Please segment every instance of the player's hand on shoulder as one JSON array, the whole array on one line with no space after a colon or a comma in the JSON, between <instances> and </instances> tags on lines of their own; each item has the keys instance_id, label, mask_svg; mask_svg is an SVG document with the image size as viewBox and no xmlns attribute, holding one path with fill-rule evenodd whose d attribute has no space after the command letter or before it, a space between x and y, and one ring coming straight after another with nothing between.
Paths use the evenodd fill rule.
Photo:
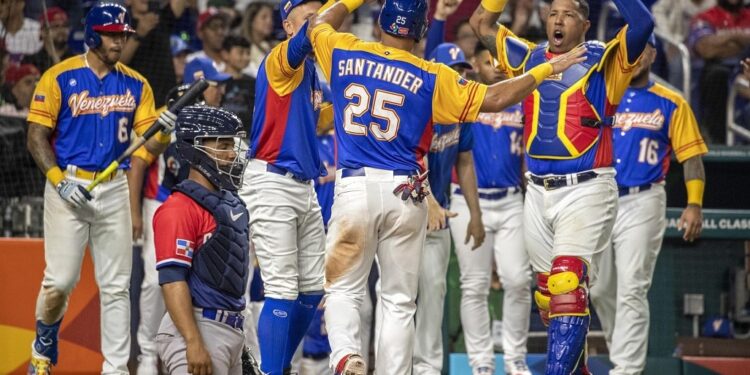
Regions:
<instances>
[{"instance_id":1,"label":"player's hand on shoulder","mask_svg":"<svg viewBox=\"0 0 750 375\"><path fill-rule=\"evenodd\" d=\"M678 231L684 231L683 238L685 241L692 242L700 236L702 229L702 223L703 219L701 206L690 204L685 209L682 214L678 223Z\"/></svg>"},{"instance_id":2,"label":"player's hand on shoulder","mask_svg":"<svg viewBox=\"0 0 750 375\"><path fill-rule=\"evenodd\" d=\"M72 180L64 179L56 187L58 193L62 199L75 208L80 208L87 204L92 198L92 195L87 191L83 185Z\"/></svg>"},{"instance_id":3,"label":"player's hand on shoulder","mask_svg":"<svg viewBox=\"0 0 750 375\"><path fill-rule=\"evenodd\" d=\"M212 375L212 364L210 356L200 339L195 342L186 341L186 357L188 364L188 373L195 375Z\"/></svg>"},{"instance_id":4,"label":"player's hand on shoulder","mask_svg":"<svg viewBox=\"0 0 750 375\"><path fill-rule=\"evenodd\" d=\"M582 62L586 60L585 53L588 51L584 45L580 45L568 52L557 56L553 58L549 61L553 68L553 74L561 73L570 67L574 65Z\"/></svg>"}]
</instances>

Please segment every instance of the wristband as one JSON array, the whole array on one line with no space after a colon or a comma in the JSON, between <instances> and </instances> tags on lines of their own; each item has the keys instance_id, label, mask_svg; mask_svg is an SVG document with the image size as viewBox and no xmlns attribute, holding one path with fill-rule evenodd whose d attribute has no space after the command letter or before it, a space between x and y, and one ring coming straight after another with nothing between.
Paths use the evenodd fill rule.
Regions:
<instances>
[{"instance_id":1,"label":"wristband","mask_svg":"<svg viewBox=\"0 0 750 375\"><path fill-rule=\"evenodd\" d=\"M154 135L154 139L161 144L169 144L171 141L171 134L165 133L163 131L159 131Z\"/></svg>"},{"instance_id":2,"label":"wristband","mask_svg":"<svg viewBox=\"0 0 750 375\"><path fill-rule=\"evenodd\" d=\"M501 13L504 9L508 0L482 0L481 2L481 6L488 11L492 13Z\"/></svg>"},{"instance_id":3,"label":"wristband","mask_svg":"<svg viewBox=\"0 0 750 375\"><path fill-rule=\"evenodd\" d=\"M685 182L687 193L688 201L688 205L692 204L702 206L705 186L705 181L698 179L693 179Z\"/></svg>"},{"instance_id":4,"label":"wristband","mask_svg":"<svg viewBox=\"0 0 750 375\"><path fill-rule=\"evenodd\" d=\"M55 167L50 168L45 174L47 178L52 184L52 185L56 187L58 185L65 179L65 176L61 170L58 166L53 166Z\"/></svg>"},{"instance_id":5,"label":"wristband","mask_svg":"<svg viewBox=\"0 0 750 375\"><path fill-rule=\"evenodd\" d=\"M340 0L339 3L343 4L347 9L349 13L351 13L358 8L363 5L364 1L365 0ZM333 1L329 1L329 2L333 4Z\"/></svg>"},{"instance_id":6,"label":"wristband","mask_svg":"<svg viewBox=\"0 0 750 375\"><path fill-rule=\"evenodd\" d=\"M527 72L529 75L533 76L535 80L537 85L538 85L542 82L549 76L553 73L553 69L552 64L548 62L537 66Z\"/></svg>"}]
</instances>

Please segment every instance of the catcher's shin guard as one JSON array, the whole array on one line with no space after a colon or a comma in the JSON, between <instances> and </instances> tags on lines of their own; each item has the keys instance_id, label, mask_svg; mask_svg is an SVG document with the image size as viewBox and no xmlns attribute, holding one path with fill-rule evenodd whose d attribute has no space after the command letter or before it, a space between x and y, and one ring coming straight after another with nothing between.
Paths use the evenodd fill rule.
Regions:
<instances>
[{"instance_id":1,"label":"catcher's shin guard","mask_svg":"<svg viewBox=\"0 0 750 375\"><path fill-rule=\"evenodd\" d=\"M547 288L550 294L549 305L549 317L547 363L546 375L588 374L586 367L586 338L590 321L587 286L588 280L588 263L581 258L570 256L560 256L553 260L552 269L547 280Z\"/></svg>"}]
</instances>

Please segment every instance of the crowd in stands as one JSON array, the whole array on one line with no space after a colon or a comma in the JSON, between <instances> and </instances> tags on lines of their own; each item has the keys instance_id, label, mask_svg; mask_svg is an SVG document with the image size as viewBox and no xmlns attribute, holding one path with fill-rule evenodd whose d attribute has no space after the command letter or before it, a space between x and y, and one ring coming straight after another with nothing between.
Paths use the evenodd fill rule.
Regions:
<instances>
[{"instance_id":1,"label":"crowd in stands","mask_svg":"<svg viewBox=\"0 0 750 375\"><path fill-rule=\"evenodd\" d=\"M177 85L191 80L184 76L185 66L196 59L208 59L217 70L230 76L220 87L223 106L236 112L249 127L254 98L254 78L263 59L273 45L285 37L280 21L277 1L233 0L123 0L130 12L135 33L129 38L123 50L122 61L146 77L152 86L157 106L164 106L168 92ZM750 55L750 0L640 0L652 7L659 36L685 45L690 52L691 82L691 103L707 140L712 143L725 143L727 120L734 120L750 129L750 88L747 70L743 76L740 62ZM90 0L0 0L0 116L23 118L27 113L36 80L50 66L84 51L82 18L95 2ZM545 21L551 0L511 0L509 9L500 20L520 36L534 41L545 40ZM457 43L471 62L478 40L467 21L479 0L464 0L458 11L445 22L445 40ZM653 69L676 88L684 75L678 52L671 43L659 43L663 68ZM379 29L371 27L378 11L376 3L357 12L345 28L362 38L372 38ZM588 39L596 38L600 13L606 5L606 0L589 0L592 25L588 33ZM732 84L737 84L736 119L726 119L729 89ZM609 36L618 28L617 14L606 19Z\"/></svg>"}]
</instances>

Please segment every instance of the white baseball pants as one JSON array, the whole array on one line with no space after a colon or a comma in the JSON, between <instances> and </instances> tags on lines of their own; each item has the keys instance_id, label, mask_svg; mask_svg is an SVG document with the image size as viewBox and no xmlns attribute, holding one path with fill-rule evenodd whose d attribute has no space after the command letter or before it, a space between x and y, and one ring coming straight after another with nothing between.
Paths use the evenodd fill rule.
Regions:
<instances>
[{"instance_id":1,"label":"white baseball pants","mask_svg":"<svg viewBox=\"0 0 750 375\"><path fill-rule=\"evenodd\" d=\"M325 235L321 211L312 182L303 183L286 176L266 172L266 163L259 160L251 160L245 171L243 185L239 193L246 204L250 215L250 226L254 245L264 283L265 296L278 299L295 300L300 292L318 291L323 289L324 273Z\"/></svg>"},{"instance_id":2,"label":"white baseball pants","mask_svg":"<svg viewBox=\"0 0 750 375\"><path fill-rule=\"evenodd\" d=\"M91 193L93 197L87 205L77 210L70 207L58 194L55 188L48 181L44 194L45 268L42 286L36 305L36 319L42 320L46 311L59 311L53 321L59 320L67 310L68 297L78 281L85 249L89 245L94 267L96 281L99 288L101 315L100 329L101 335L101 349L104 359L102 374L128 374L127 364L130 354L130 309L129 288L132 265L132 229L128 187L126 177L121 174L109 182L105 182L95 187ZM76 182L86 185L92 181L74 178Z\"/></svg>"},{"instance_id":3,"label":"white baseball pants","mask_svg":"<svg viewBox=\"0 0 750 375\"><path fill-rule=\"evenodd\" d=\"M531 305L531 272L528 255L524 246L523 229L523 201L521 193L512 188L510 194L504 198L496 200L480 199L480 205L486 236L483 246L471 251L472 242L464 244L470 213L463 195L453 194L451 202L451 210L459 215L451 220L451 231L454 237L457 257L459 264L462 297L460 315L470 365L474 371L482 367L496 368L488 304L493 258L504 290L503 299L503 349L506 361L525 360ZM496 193L498 189L480 189L486 193Z\"/></svg>"},{"instance_id":4,"label":"white baseball pants","mask_svg":"<svg viewBox=\"0 0 750 375\"><path fill-rule=\"evenodd\" d=\"M158 200L143 198L143 239L142 256L144 267L144 277L141 284L140 299L140 320L137 332L137 338L141 353L139 359L138 374L151 375L158 375L158 356L155 339L161 320L166 311L156 269L156 260L153 227L153 219L155 212L161 204Z\"/></svg>"},{"instance_id":5,"label":"white baseball pants","mask_svg":"<svg viewBox=\"0 0 750 375\"><path fill-rule=\"evenodd\" d=\"M599 271L597 282L591 289L591 297L603 327L610 352L610 359L616 367L609 374L639 374L644 370L646 361L650 315L647 294L652 282L654 269L661 246L666 225L666 194L663 185L653 185L651 189L635 194L623 196L619 200L619 208L612 235L612 242L605 250L596 264Z\"/></svg>"},{"instance_id":6,"label":"white baseball pants","mask_svg":"<svg viewBox=\"0 0 750 375\"><path fill-rule=\"evenodd\" d=\"M442 326L446 288L446 276L449 262L451 242L450 230L445 229L427 233L422 260L419 273L419 282L415 320L416 324L413 366L413 375L419 375L423 374L436 375L441 374L443 362L443 349Z\"/></svg>"},{"instance_id":7,"label":"white baseball pants","mask_svg":"<svg viewBox=\"0 0 750 375\"><path fill-rule=\"evenodd\" d=\"M590 285L595 284L596 272L594 258L600 255L609 244L611 234L617 212L618 198L618 191L614 176L614 168L602 168L595 171L600 175L589 181L552 190L548 190L531 182L528 183L524 208L524 238L530 257L531 264L535 272L550 272L552 261L555 257L564 255L580 257L591 263L590 276Z\"/></svg>"},{"instance_id":8,"label":"white baseball pants","mask_svg":"<svg viewBox=\"0 0 750 375\"><path fill-rule=\"evenodd\" d=\"M382 315L376 314L376 374L398 375L411 373L414 341L414 319L420 262L426 234L426 204L403 201L392 192L400 184L406 181L407 176L394 176L391 171L366 168L366 176L341 178L341 170L337 172L335 195L326 247L326 287L327 295L325 317L332 351L331 360L332 368L347 354L362 354L360 339L361 333L359 310L363 300L368 276L376 253L379 260L381 275L381 294L378 309L382 309Z\"/></svg>"}]
</instances>

